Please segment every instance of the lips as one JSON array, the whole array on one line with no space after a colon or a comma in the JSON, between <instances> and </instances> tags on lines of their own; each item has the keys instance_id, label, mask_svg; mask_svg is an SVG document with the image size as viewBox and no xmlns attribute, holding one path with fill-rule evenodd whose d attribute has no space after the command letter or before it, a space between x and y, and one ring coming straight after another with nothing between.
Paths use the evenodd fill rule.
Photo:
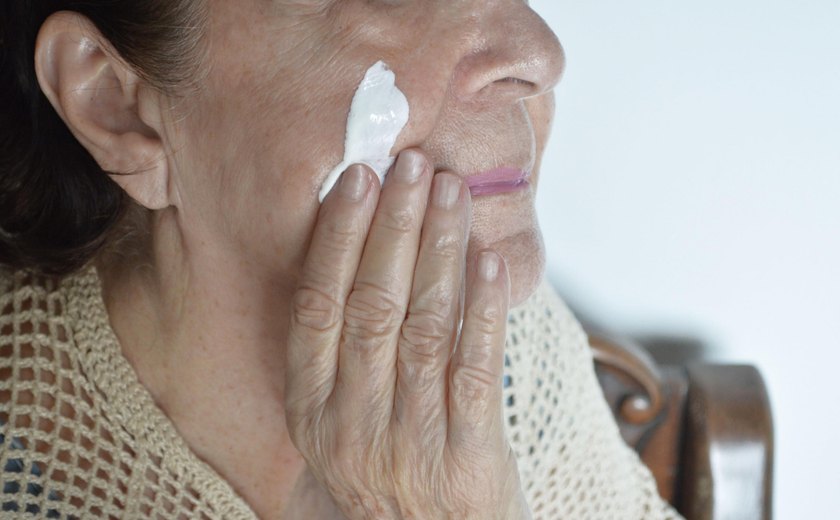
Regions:
<instances>
[{"instance_id":1,"label":"lips","mask_svg":"<svg viewBox=\"0 0 840 520\"><path fill-rule=\"evenodd\" d=\"M466 177L466 182L470 190L471 196L491 195L521 190L529 186L528 178L531 172L522 169L507 167L502 167Z\"/></svg>"}]
</instances>

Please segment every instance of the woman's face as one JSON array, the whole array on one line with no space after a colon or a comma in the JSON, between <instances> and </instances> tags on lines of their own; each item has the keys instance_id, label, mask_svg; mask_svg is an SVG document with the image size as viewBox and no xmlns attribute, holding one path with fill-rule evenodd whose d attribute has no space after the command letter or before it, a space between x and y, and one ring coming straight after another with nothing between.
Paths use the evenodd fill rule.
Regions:
<instances>
[{"instance_id":1,"label":"woman's face","mask_svg":"<svg viewBox=\"0 0 840 520\"><path fill-rule=\"evenodd\" d=\"M239 2L211 0L207 78L200 92L184 102L188 116L171 122L172 168L180 200L178 217L192 239L215 245L256 272L293 282L301 266L319 208L318 193L328 172L343 159L347 114L357 86L369 67L381 59L396 73L396 83L409 100L411 116L392 153L413 146L425 150L436 171L448 170L465 177L504 166L533 171L528 189L506 193L474 196L470 250L492 246L507 259L512 279L512 303L518 303L530 294L541 276L545 258L533 207L539 162L553 113L552 89L563 71L562 49L551 31L523 0L247 0Z\"/></svg>"}]
</instances>

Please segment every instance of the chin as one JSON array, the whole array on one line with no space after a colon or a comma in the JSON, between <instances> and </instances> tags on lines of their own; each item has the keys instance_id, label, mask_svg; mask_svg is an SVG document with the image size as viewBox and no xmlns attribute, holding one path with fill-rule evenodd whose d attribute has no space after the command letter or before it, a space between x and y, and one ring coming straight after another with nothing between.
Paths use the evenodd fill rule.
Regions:
<instances>
[{"instance_id":1,"label":"chin","mask_svg":"<svg viewBox=\"0 0 840 520\"><path fill-rule=\"evenodd\" d=\"M487 248L493 249L503 256L507 265L510 278L510 308L515 307L523 303L535 292L543 277L545 269L545 251L541 233L536 226L528 230L517 233L497 241L475 246L476 250Z\"/></svg>"},{"instance_id":2,"label":"chin","mask_svg":"<svg viewBox=\"0 0 840 520\"><path fill-rule=\"evenodd\" d=\"M510 308L515 307L525 302L537 289L544 275L545 267L545 251L541 233L538 228L509 237L493 246L505 259L508 267L510 279Z\"/></svg>"},{"instance_id":3,"label":"chin","mask_svg":"<svg viewBox=\"0 0 840 520\"><path fill-rule=\"evenodd\" d=\"M506 262L510 278L510 308L515 307L523 303L535 292L542 280L545 270L545 249L534 204L534 189L498 196L473 198L473 218L468 255L472 257L477 251L487 248L493 249L503 256Z\"/></svg>"}]
</instances>

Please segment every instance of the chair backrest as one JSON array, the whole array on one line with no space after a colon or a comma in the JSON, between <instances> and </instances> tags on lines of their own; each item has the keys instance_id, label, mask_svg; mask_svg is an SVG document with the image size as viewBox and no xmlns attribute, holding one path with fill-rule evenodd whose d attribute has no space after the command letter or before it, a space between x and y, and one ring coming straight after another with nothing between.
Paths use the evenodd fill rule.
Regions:
<instances>
[{"instance_id":1,"label":"chair backrest","mask_svg":"<svg viewBox=\"0 0 840 520\"><path fill-rule=\"evenodd\" d=\"M762 377L754 367L743 365L718 365L694 362L680 366L658 366L644 349L631 341L591 329L585 325L593 351L596 373L625 441L634 448L654 475L661 495L689 520L770 520L772 516L772 489L774 444L772 419L768 397Z\"/></svg>"}]
</instances>

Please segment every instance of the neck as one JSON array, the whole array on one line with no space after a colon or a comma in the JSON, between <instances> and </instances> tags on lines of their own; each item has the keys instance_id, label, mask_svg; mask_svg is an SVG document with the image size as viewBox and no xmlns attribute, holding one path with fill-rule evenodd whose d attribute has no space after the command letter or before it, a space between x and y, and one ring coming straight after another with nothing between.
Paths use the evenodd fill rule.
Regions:
<instances>
[{"instance_id":1,"label":"neck","mask_svg":"<svg viewBox=\"0 0 840 520\"><path fill-rule=\"evenodd\" d=\"M285 341L289 303L295 278L281 273L265 273L218 245L218 241L182 235L174 211L150 216L151 234L139 250L148 252L139 263L137 256L99 262L108 315L124 352L142 382L193 450L235 486L256 509L263 493L281 500L283 492L258 491L267 484L290 488L303 468L303 461L288 439L283 407ZM279 504L267 504L264 508L279 511Z\"/></svg>"}]
</instances>

